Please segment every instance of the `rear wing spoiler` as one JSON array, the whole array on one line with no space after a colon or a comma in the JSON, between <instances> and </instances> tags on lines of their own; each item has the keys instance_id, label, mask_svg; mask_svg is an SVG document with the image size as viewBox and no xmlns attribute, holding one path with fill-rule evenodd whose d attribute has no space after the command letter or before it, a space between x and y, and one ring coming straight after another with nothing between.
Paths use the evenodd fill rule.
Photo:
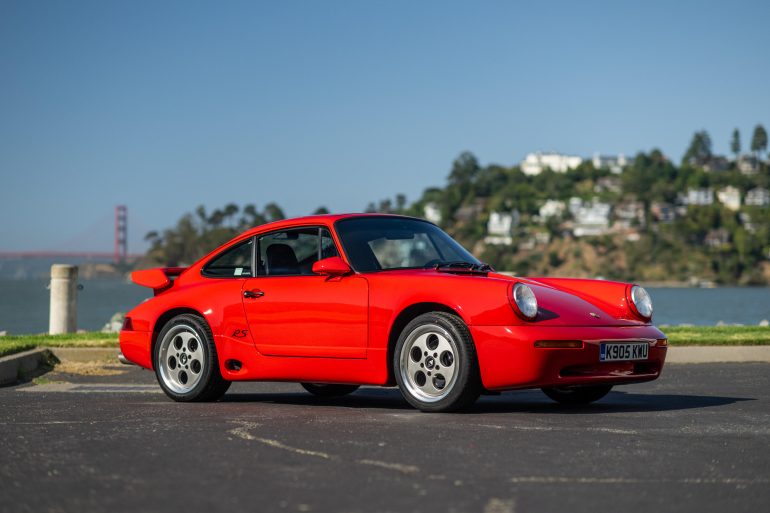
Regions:
<instances>
[{"instance_id":1,"label":"rear wing spoiler","mask_svg":"<svg viewBox=\"0 0 770 513\"><path fill-rule=\"evenodd\" d=\"M188 268L182 267L166 267L164 268L156 268L152 269L135 271L131 273L131 279L135 284L153 289L156 295L169 288L172 284L174 279L183 273Z\"/></svg>"}]
</instances>

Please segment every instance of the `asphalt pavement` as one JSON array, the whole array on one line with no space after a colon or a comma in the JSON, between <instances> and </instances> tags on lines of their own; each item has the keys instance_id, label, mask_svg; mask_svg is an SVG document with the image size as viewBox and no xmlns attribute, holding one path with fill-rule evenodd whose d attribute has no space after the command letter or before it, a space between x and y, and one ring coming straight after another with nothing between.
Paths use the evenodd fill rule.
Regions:
<instances>
[{"instance_id":1,"label":"asphalt pavement","mask_svg":"<svg viewBox=\"0 0 770 513\"><path fill-rule=\"evenodd\" d=\"M471 412L460 414L424 414L410 408L395 389L362 388L350 397L325 401L306 394L297 384L255 383L235 384L221 402L210 404L176 404L161 394L151 373L130 367L99 373L76 368L70 373L52 372L37 382L0 389L0 512L197 511L450 512L679 511L716 512L767 511L770 503L770 363L668 365L657 382L619 387L597 404L581 408L565 408L551 402L540 391L520 391L482 398Z\"/></svg>"}]
</instances>

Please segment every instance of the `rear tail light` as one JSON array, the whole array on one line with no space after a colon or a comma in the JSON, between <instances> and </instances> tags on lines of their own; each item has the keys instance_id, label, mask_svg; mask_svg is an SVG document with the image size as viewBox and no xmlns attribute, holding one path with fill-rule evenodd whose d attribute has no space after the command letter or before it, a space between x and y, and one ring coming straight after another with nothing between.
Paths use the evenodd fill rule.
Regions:
<instances>
[{"instance_id":1,"label":"rear tail light","mask_svg":"<svg viewBox=\"0 0 770 513\"><path fill-rule=\"evenodd\" d=\"M121 330L124 331L133 331L133 327L131 318L129 317L125 317L122 326Z\"/></svg>"}]
</instances>

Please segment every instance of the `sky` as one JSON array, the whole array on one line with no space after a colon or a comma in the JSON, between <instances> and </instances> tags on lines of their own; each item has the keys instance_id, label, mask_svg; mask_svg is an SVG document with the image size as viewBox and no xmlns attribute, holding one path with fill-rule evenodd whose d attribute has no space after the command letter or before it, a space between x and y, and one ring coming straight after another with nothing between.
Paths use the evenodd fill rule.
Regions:
<instances>
[{"instance_id":1,"label":"sky","mask_svg":"<svg viewBox=\"0 0 770 513\"><path fill-rule=\"evenodd\" d=\"M200 204L211 210L231 203L279 204L290 217L309 214L322 204L334 212L362 211L368 203L403 193L415 201L426 187L443 185L454 157L467 149L483 163L515 164L529 152L542 150L589 156L595 152L632 154L658 147L678 162L695 130L708 130L717 152L727 153L731 130L740 128L745 149L755 124L770 125L770 65L770 1L459 2L369 1L202 2L192 1L0 1L0 250L111 250L114 205L129 206L129 252L142 251L146 231L167 228Z\"/></svg>"}]
</instances>

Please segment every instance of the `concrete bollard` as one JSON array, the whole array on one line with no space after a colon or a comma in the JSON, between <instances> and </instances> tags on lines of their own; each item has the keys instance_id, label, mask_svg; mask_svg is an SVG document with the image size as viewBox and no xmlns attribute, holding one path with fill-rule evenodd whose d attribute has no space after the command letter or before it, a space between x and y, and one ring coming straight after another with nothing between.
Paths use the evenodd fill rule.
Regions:
<instances>
[{"instance_id":1,"label":"concrete bollard","mask_svg":"<svg viewBox=\"0 0 770 513\"><path fill-rule=\"evenodd\" d=\"M75 333L77 329L77 287L78 267L73 265L55 264L51 267L50 301L49 334Z\"/></svg>"}]
</instances>

